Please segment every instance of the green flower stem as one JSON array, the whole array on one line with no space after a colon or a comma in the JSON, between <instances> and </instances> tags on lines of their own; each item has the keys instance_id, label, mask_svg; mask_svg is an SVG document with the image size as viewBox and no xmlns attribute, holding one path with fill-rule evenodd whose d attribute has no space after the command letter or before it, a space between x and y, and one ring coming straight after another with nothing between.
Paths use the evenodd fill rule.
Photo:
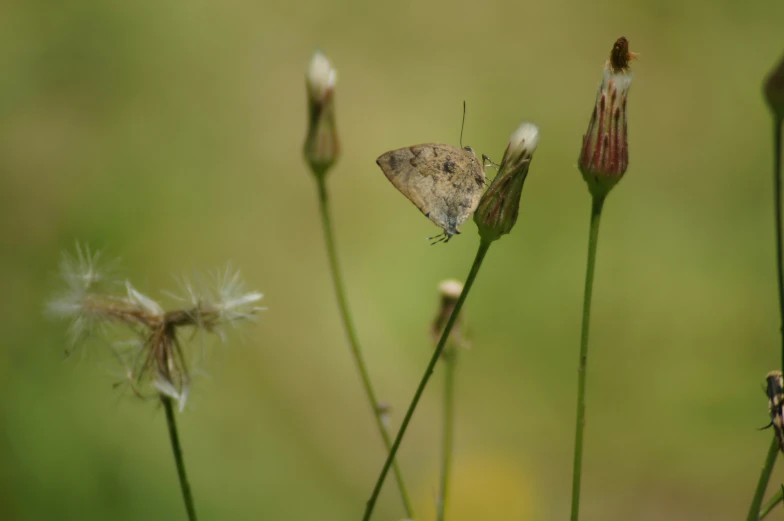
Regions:
<instances>
[{"instance_id":1,"label":"green flower stem","mask_svg":"<svg viewBox=\"0 0 784 521\"><path fill-rule=\"evenodd\" d=\"M781 342L782 371L784 369L784 244L783 246L784 236L782 229L782 132L784 120L774 117L774 126L773 130L774 146L774 200L777 266L778 293L780 312Z\"/></svg>"},{"instance_id":2,"label":"green flower stem","mask_svg":"<svg viewBox=\"0 0 784 521\"><path fill-rule=\"evenodd\" d=\"M350 312L338 264L337 256L330 216L326 186L326 175L316 175L319 193L319 200L324 234L338 305L352 354L361 379L365 394L372 408L377 427L388 453L390 452L392 445L390 434L384 422L383 410L378 401L364 360ZM406 515L410 519L414 518L412 504L400 469L396 461L391 462Z\"/></svg>"},{"instance_id":3,"label":"green flower stem","mask_svg":"<svg viewBox=\"0 0 784 521\"><path fill-rule=\"evenodd\" d=\"M189 521L196 521L197 518L195 510L193 498L187 476L181 447L179 439L172 399L166 396L161 395L161 400L165 410L168 429L182 494L186 509Z\"/></svg>"},{"instance_id":4,"label":"green flower stem","mask_svg":"<svg viewBox=\"0 0 784 521\"><path fill-rule=\"evenodd\" d=\"M485 256L492 242L481 240L477 253L461 294L448 320L440 339L406 413L400 428L378 478L371 495L367 503L363 521L368 521L372 514L374 507L387 474L420 399L440 357L450 333L481 266Z\"/></svg>"},{"instance_id":5,"label":"green flower stem","mask_svg":"<svg viewBox=\"0 0 784 521\"><path fill-rule=\"evenodd\" d=\"M770 477L772 473L779 449L778 440L774 434L760 476L747 517L747 521L757 521L763 517L760 512L760 508ZM769 506L768 511L774 507L775 503Z\"/></svg>"},{"instance_id":6,"label":"green flower stem","mask_svg":"<svg viewBox=\"0 0 784 521\"><path fill-rule=\"evenodd\" d=\"M583 448L583 438L585 422L585 395L589 332L592 291L595 263L601 214L604 202L604 196L594 196L592 202L588 250L583 307L582 326L579 363L578 368L578 386L575 441L573 468L571 514L570 521L578 521L579 515L580 492Z\"/></svg>"},{"instance_id":7,"label":"green flower stem","mask_svg":"<svg viewBox=\"0 0 784 521\"><path fill-rule=\"evenodd\" d=\"M445 352L443 359L445 367L444 380L442 450L442 461L440 491L437 502L437 521L444 521L449 489L449 480L451 472L451 467L454 425L454 379L458 354L454 346L449 350Z\"/></svg>"},{"instance_id":8,"label":"green flower stem","mask_svg":"<svg viewBox=\"0 0 784 521\"><path fill-rule=\"evenodd\" d=\"M774 213L776 250L778 293L780 317L782 369L784 369L784 239L782 231L782 136L782 128L784 120L774 116L773 136L774 140ZM781 491L769 501L760 512L760 508L779 449L778 438L774 436L762 470L747 518L748 521L756 521L765 517L781 498Z\"/></svg>"},{"instance_id":9,"label":"green flower stem","mask_svg":"<svg viewBox=\"0 0 784 521\"><path fill-rule=\"evenodd\" d=\"M759 520L763 520L784 497L784 485L777 492L761 509L759 513Z\"/></svg>"}]
</instances>

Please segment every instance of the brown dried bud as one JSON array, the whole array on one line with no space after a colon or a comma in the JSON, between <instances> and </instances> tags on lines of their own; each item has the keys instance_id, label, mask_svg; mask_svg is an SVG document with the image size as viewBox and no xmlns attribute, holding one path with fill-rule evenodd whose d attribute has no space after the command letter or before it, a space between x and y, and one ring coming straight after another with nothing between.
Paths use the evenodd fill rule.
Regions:
<instances>
[{"instance_id":1,"label":"brown dried bud","mask_svg":"<svg viewBox=\"0 0 784 521\"><path fill-rule=\"evenodd\" d=\"M765 96L769 105L775 116L779 120L784 120L784 55L777 66L772 70L766 80L764 90Z\"/></svg>"},{"instance_id":2,"label":"brown dried bud","mask_svg":"<svg viewBox=\"0 0 784 521\"><path fill-rule=\"evenodd\" d=\"M306 77L306 82L308 101L309 123L306 140L304 146L304 155L313 172L318 176L324 175L337 159L340 151L340 145L335 122L334 107L334 89L336 73L329 61L323 53L317 50L312 59Z\"/></svg>"},{"instance_id":3,"label":"brown dried bud","mask_svg":"<svg viewBox=\"0 0 784 521\"><path fill-rule=\"evenodd\" d=\"M595 105L586 134L584 135L581 151L578 162L579 168L593 196L605 196L624 174L628 165L627 116L626 111L627 97L632 79L632 74L629 68L629 62L636 57L635 53L630 52L626 38L621 37L615 43L604 68L602 83L597 93Z\"/></svg>"},{"instance_id":4,"label":"brown dried bud","mask_svg":"<svg viewBox=\"0 0 784 521\"><path fill-rule=\"evenodd\" d=\"M431 337L434 344L437 344L463 290L463 284L456 280L445 280L439 286L439 291L441 295L441 300L438 312L431 326ZM468 348L470 345L466 338L462 335L461 329L462 315L457 317L450 333L450 340L459 347ZM450 349L444 349L444 357L449 350Z\"/></svg>"},{"instance_id":5,"label":"brown dried bud","mask_svg":"<svg viewBox=\"0 0 784 521\"><path fill-rule=\"evenodd\" d=\"M534 123L524 122L512 133L498 172L490 186L483 196L474 215L474 220L478 227L480 236L486 241L493 241L510 232L517 220L522 189L527 175L532 156L538 145L539 137L539 129Z\"/></svg>"}]
</instances>

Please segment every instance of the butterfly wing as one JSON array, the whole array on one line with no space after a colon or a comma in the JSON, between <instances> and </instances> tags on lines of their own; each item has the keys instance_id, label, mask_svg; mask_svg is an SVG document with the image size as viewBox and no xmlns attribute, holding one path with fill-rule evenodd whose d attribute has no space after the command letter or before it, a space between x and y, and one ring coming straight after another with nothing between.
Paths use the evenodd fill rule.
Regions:
<instances>
[{"instance_id":1,"label":"butterfly wing","mask_svg":"<svg viewBox=\"0 0 784 521\"><path fill-rule=\"evenodd\" d=\"M379 157L376 161L390 182L424 214L429 217L430 207L429 202L432 197L434 180L430 174L429 169L423 162L417 149L425 145L420 145L415 147L408 147L390 151Z\"/></svg>"},{"instance_id":2,"label":"butterfly wing","mask_svg":"<svg viewBox=\"0 0 784 521\"><path fill-rule=\"evenodd\" d=\"M473 152L449 145L428 143L391 151L384 154L377 159L377 163L392 184L450 237L458 232L458 228L473 212L477 206L484 188L485 180L484 170Z\"/></svg>"}]
</instances>

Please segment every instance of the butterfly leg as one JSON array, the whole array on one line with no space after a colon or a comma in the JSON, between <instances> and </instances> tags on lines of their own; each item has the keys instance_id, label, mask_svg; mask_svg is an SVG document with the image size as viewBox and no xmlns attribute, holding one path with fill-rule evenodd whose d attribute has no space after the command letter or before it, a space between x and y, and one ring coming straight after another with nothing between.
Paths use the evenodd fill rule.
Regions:
<instances>
[{"instance_id":1,"label":"butterfly leg","mask_svg":"<svg viewBox=\"0 0 784 521\"><path fill-rule=\"evenodd\" d=\"M431 241L431 246L441 242L448 242L449 238L451 238L452 237L445 233L441 233L441 234L431 237L427 239L430 240L436 239L432 242Z\"/></svg>"},{"instance_id":2,"label":"butterfly leg","mask_svg":"<svg viewBox=\"0 0 784 521\"><path fill-rule=\"evenodd\" d=\"M498 169L500 165L499 165L490 159L487 155L483 154L482 156L483 164L483 168L484 168L489 165L494 167L497 171Z\"/></svg>"}]
</instances>

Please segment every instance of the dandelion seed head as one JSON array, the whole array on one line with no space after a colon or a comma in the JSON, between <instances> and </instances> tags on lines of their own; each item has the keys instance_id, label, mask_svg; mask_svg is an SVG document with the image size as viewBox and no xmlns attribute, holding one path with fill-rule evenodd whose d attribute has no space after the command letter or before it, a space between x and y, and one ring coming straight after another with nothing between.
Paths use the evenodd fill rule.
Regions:
<instances>
[{"instance_id":1,"label":"dandelion seed head","mask_svg":"<svg viewBox=\"0 0 784 521\"><path fill-rule=\"evenodd\" d=\"M64 288L47 306L51 314L70 320L69 335L74 343L95 332L102 333L109 348L102 351L108 354L114 367L115 387L130 389L138 398L151 399L163 396L176 400L180 411L184 410L189 398L192 366L206 358L203 339L200 348L192 345L193 336L199 333L212 333L225 340L225 325L255 319L262 293L248 290L238 271L227 265L225 269L215 271L204 284L202 276L178 279L179 293L169 295L181 304L179 308L167 311L159 302L139 290L129 281L122 282L112 275L99 253L77 244L75 253L63 255L60 265L60 275ZM189 338L183 331L192 331Z\"/></svg>"}]
</instances>

